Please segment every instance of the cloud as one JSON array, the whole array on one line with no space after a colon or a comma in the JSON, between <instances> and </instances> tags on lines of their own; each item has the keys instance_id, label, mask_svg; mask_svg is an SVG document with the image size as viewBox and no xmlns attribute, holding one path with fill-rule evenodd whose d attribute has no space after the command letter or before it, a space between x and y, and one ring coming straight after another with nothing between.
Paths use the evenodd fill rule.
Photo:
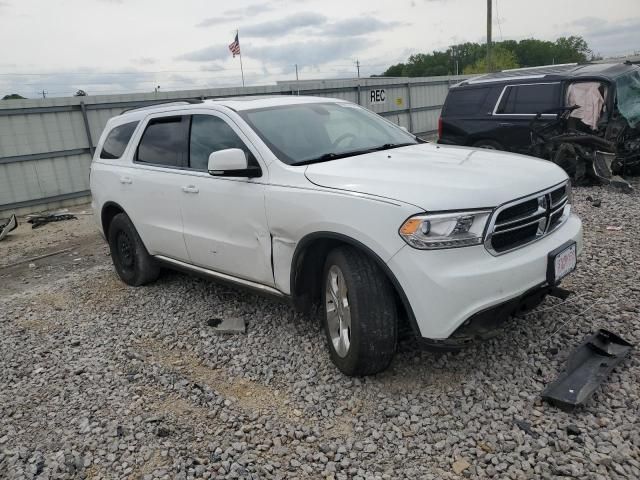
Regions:
<instances>
[{"instance_id":1,"label":"cloud","mask_svg":"<svg viewBox=\"0 0 640 480\"><path fill-rule=\"evenodd\" d=\"M390 21L386 22L377 19L373 17L358 17L350 19L342 20L329 24L322 29L322 33L326 35L343 37L350 36L357 36L364 35L380 31L394 28L405 24L401 22Z\"/></svg>"},{"instance_id":2,"label":"cloud","mask_svg":"<svg viewBox=\"0 0 640 480\"><path fill-rule=\"evenodd\" d=\"M582 35L588 43L590 48L596 53L606 56L619 54L630 53L634 46L640 45L640 18L631 18L623 20L607 22L599 18L591 17L583 17L565 25L568 31L567 35Z\"/></svg>"},{"instance_id":3,"label":"cloud","mask_svg":"<svg viewBox=\"0 0 640 480\"><path fill-rule=\"evenodd\" d=\"M154 58L150 57L140 57L138 58L132 59L131 62L137 65L151 65L156 63L158 61Z\"/></svg>"},{"instance_id":4,"label":"cloud","mask_svg":"<svg viewBox=\"0 0 640 480\"><path fill-rule=\"evenodd\" d=\"M241 8L231 9L221 13L219 16L215 17L206 18L196 25L198 27L207 27L220 24L243 20L247 17L251 17L257 14L264 13L273 10L273 6L266 3L262 3Z\"/></svg>"},{"instance_id":5,"label":"cloud","mask_svg":"<svg viewBox=\"0 0 640 480\"><path fill-rule=\"evenodd\" d=\"M227 44L218 44L181 55L181 56L176 57L176 60L181 60L201 62L223 60L227 58L230 54L229 49Z\"/></svg>"},{"instance_id":6,"label":"cloud","mask_svg":"<svg viewBox=\"0 0 640 480\"><path fill-rule=\"evenodd\" d=\"M327 18L323 15L315 13L306 12L292 15L276 20L251 25L243 28L241 33L245 36L254 37L278 37L295 32L297 30L309 27L316 27L327 23Z\"/></svg>"},{"instance_id":7,"label":"cloud","mask_svg":"<svg viewBox=\"0 0 640 480\"><path fill-rule=\"evenodd\" d=\"M325 64L337 60L343 60L351 57L357 52L376 43L362 38L354 38L347 42L340 38L313 40L298 42L289 42L285 44L262 46L249 46L244 52L245 56L280 66L290 66L296 63L308 66Z\"/></svg>"}]
</instances>

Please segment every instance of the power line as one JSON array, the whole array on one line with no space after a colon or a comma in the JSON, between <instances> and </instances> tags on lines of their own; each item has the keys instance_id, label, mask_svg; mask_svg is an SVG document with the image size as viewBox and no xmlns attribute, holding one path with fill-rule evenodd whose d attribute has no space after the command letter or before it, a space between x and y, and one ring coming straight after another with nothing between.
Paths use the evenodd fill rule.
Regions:
<instances>
[{"instance_id":1,"label":"power line","mask_svg":"<svg viewBox=\"0 0 640 480\"><path fill-rule=\"evenodd\" d=\"M498 2L498 0L495 0L496 4L496 18L498 25L500 34L500 38L502 42L503 40L503 36L501 26L499 9Z\"/></svg>"}]
</instances>

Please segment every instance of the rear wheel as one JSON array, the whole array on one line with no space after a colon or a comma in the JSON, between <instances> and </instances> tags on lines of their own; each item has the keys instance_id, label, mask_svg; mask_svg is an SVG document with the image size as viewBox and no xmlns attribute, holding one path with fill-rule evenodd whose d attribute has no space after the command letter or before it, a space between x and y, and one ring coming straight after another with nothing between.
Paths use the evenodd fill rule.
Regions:
<instances>
[{"instance_id":1,"label":"rear wheel","mask_svg":"<svg viewBox=\"0 0 640 480\"><path fill-rule=\"evenodd\" d=\"M397 311L392 287L383 272L371 259L353 247L339 247L330 252L326 260L323 279L324 328L332 361L344 373L351 376L375 374L386 369L394 356L397 339Z\"/></svg>"},{"instance_id":2,"label":"rear wheel","mask_svg":"<svg viewBox=\"0 0 640 480\"><path fill-rule=\"evenodd\" d=\"M138 286L155 281L159 277L160 269L155 260L150 256L131 221L125 213L115 215L108 228L108 241L114 266L120 278L129 285Z\"/></svg>"},{"instance_id":3,"label":"rear wheel","mask_svg":"<svg viewBox=\"0 0 640 480\"><path fill-rule=\"evenodd\" d=\"M479 140L473 144L473 147L494 150L504 150L504 147L499 143L495 141L491 140Z\"/></svg>"}]
</instances>

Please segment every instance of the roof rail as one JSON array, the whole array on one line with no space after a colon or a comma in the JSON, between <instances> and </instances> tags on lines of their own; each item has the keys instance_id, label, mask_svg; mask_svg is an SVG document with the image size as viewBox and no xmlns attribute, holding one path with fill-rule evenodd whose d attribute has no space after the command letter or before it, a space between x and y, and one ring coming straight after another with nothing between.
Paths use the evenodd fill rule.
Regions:
<instances>
[{"instance_id":1,"label":"roof rail","mask_svg":"<svg viewBox=\"0 0 640 480\"><path fill-rule=\"evenodd\" d=\"M198 104L203 103L203 99L183 99L179 100L174 100L154 103L150 104L126 109L121 112L120 115L133 111L146 109L161 105L171 105Z\"/></svg>"},{"instance_id":2,"label":"roof rail","mask_svg":"<svg viewBox=\"0 0 640 480\"><path fill-rule=\"evenodd\" d=\"M578 66L578 63L567 63L563 64L554 64L544 65L529 67L522 67L502 70L501 72L513 72L531 70L545 68L549 68L574 66Z\"/></svg>"}]
</instances>

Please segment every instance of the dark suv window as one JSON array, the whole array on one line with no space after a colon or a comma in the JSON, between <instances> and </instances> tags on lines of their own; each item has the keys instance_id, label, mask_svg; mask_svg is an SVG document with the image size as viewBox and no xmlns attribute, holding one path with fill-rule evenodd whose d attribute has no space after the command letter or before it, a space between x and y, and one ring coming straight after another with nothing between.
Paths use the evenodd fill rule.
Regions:
<instances>
[{"instance_id":1,"label":"dark suv window","mask_svg":"<svg viewBox=\"0 0 640 480\"><path fill-rule=\"evenodd\" d=\"M189 164L190 168L201 170L207 170L209 155L214 152L226 149L235 148L243 150L247 156L250 165L257 165L255 159L244 143L227 123L219 117L208 115L193 115L192 119L190 141L190 159Z\"/></svg>"},{"instance_id":2,"label":"dark suv window","mask_svg":"<svg viewBox=\"0 0 640 480\"><path fill-rule=\"evenodd\" d=\"M138 123L137 121L124 124L113 128L108 135L103 145L100 155L100 159L117 159L121 157L124 152L133 133Z\"/></svg>"},{"instance_id":3,"label":"dark suv window","mask_svg":"<svg viewBox=\"0 0 640 480\"><path fill-rule=\"evenodd\" d=\"M153 119L148 123L137 150L137 161L147 163L168 166L175 166L182 167L186 166L188 151L188 136L189 116L172 116Z\"/></svg>"},{"instance_id":4,"label":"dark suv window","mask_svg":"<svg viewBox=\"0 0 640 480\"><path fill-rule=\"evenodd\" d=\"M514 85L506 87L499 106L495 113L502 114L526 114L549 113L556 113L561 104L560 99L561 94L560 83L546 83L544 84Z\"/></svg>"},{"instance_id":5,"label":"dark suv window","mask_svg":"<svg viewBox=\"0 0 640 480\"><path fill-rule=\"evenodd\" d=\"M480 112L490 90L490 88L485 87L481 88L453 89L451 90L446 101L446 108L445 114L453 116L475 114Z\"/></svg>"}]
</instances>

